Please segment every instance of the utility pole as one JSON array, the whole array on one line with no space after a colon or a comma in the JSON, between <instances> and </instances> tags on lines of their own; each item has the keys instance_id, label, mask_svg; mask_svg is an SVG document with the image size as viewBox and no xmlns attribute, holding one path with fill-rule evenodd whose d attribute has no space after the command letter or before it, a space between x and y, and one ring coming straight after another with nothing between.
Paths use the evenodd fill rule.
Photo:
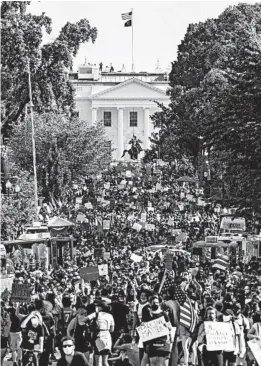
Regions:
<instances>
[{"instance_id":1,"label":"utility pole","mask_svg":"<svg viewBox=\"0 0 261 366\"><path fill-rule=\"evenodd\" d=\"M33 157L33 161L34 181L34 189L35 209L35 219L37 222L38 214L38 194L37 177L36 158L35 138L34 123L33 107L32 94L31 80L30 65L30 58L28 61L28 82L29 88L30 108L31 123L32 133L32 141Z\"/></svg>"}]
</instances>

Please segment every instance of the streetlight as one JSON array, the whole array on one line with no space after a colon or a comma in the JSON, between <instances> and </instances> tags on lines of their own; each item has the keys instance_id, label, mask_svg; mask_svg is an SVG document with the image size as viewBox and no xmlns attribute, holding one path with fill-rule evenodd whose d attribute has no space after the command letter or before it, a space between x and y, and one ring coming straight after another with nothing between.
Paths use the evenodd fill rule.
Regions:
<instances>
[{"instance_id":1,"label":"streetlight","mask_svg":"<svg viewBox=\"0 0 261 366\"><path fill-rule=\"evenodd\" d=\"M10 191L12 187L12 183L8 180L6 183L6 187L8 195L9 196L10 195Z\"/></svg>"}]
</instances>

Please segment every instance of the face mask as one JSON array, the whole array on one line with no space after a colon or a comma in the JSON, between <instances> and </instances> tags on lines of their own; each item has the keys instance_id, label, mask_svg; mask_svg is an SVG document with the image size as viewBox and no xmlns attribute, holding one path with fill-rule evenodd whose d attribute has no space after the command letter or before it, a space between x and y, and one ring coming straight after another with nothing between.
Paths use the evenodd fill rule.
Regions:
<instances>
[{"instance_id":1,"label":"face mask","mask_svg":"<svg viewBox=\"0 0 261 366\"><path fill-rule=\"evenodd\" d=\"M159 309L159 305L153 304L151 307L152 311L155 311Z\"/></svg>"},{"instance_id":2,"label":"face mask","mask_svg":"<svg viewBox=\"0 0 261 366\"><path fill-rule=\"evenodd\" d=\"M64 348L63 349L64 353L67 355L71 355L72 353L72 347L66 347Z\"/></svg>"}]
</instances>

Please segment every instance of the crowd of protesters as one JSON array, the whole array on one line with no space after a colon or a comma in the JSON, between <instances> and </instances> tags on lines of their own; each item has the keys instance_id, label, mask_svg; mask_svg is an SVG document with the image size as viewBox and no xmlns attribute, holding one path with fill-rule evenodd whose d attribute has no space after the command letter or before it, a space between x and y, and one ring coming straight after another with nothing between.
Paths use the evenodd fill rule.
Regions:
<instances>
[{"instance_id":1,"label":"crowd of protesters","mask_svg":"<svg viewBox=\"0 0 261 366\"><path fill-rule=\"evenodd\" d=\"M204 201L204 191L199 188L197 180L190 178L194 173L186 160L167 165L160 161L145 166L140 164L116 165L100 175L75 184L68 193L67 202L56 209L44 205L39 214L45 219L56 214L76 223L72 233L76 238L76 252L72 259L68 250L56 268L43 266L39 263L23 260L23 253L15 258L15 283L31 284L31 297L29 303L11 302L9 293L1 300L1 360L5 359L7 348L11 350L11 360L15 366L39 364L45 366L53 362L59 366L68 365L74 366L88 365L103 366L114 365L151 366L171 365L215 366L252 364L255 360L246 342L252 339L261 340L261 285L254 263L239 262L237 267L228 266L225 270L214 269L207 258L190 256L192 243L209 235L217 234L219 227L219 215L223 210ZM229 323L234 345L228 349L211 350L207 348L205 321ZM158 318L163 318L166 329L165 335L143 342L137 331L138 327ZM106 265L107 271L97 279L85 282L81 279L79 270L84 267L92 267ZM171 269L166 270L166 254L169 248L175 248ZM159 252L152 249L152 245L163 245ZM183 310L187 306L187 315Z\"/></svg>"}]
</instances>

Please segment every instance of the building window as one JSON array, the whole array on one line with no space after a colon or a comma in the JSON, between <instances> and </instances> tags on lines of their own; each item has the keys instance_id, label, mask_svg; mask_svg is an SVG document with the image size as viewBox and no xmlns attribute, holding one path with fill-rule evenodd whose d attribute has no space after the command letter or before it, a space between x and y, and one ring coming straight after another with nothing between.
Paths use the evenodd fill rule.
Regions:
<instances>
[{"instance_id":1,"label":"building window","mask_svg":"<svg viewBox=\"0 0 261 366\"><path fill-rule=\"evenodd\" d=\"M111 112L105 111L104 114L104 126L109 127L111 127Z\"/></svg>"},{"instance_id":2,"label":"building window","mask_svg":"<svg viewBox=\"0 0 261 366\"><path fill-rule=\"evenodd\" d=\"M130 114L130 127L137 127L138 123L138 113L133 111L131 111Z\"/></svg>"}]
</instances>

